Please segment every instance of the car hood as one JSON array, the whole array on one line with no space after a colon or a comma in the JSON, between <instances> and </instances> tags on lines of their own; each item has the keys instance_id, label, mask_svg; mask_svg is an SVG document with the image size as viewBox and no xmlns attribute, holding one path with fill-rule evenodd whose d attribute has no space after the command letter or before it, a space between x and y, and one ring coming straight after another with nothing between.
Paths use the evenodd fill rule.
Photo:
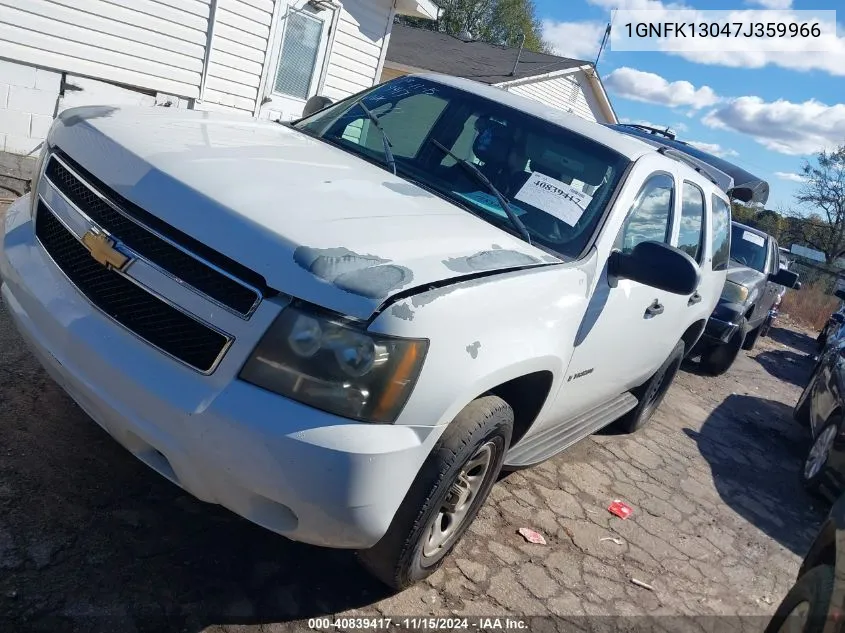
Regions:
<instances>
[{"instance_id":1,"label":"car hood","mask_svg":"<svg viewBox=\"0 0 845 633\"><path fill-rule=\"evenodd\" d=\"M389 296L420 286L481 273L561 261L378 166L282 125L236 116L157 108L85 107L64 111L51 131L49 141L129 201L263 276L268 285L282 292L356 318L368 318Z\"/></svg>"},{"instance_id":2,"label":"car hood","mask_svg":"<svg viewBox=\"0 0 845 633\"><path fill-rule=\"evenodd\" d=\"M727 280L740 285L751 287L755 285L766 278L766 274L753 269L731 261L728 268L727 275Z\"/></svg>"}]
</instances>

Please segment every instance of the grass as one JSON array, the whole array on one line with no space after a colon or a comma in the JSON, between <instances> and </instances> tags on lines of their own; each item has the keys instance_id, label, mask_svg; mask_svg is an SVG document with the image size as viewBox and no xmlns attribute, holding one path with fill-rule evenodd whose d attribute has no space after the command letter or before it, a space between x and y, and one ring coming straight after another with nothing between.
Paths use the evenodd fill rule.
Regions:
<instances>
[{"instance_id":1,"label":"grass","mask_svg":"<svg viewBox=\"0 0 845 633\"><path fill-rule=\"evenodd\" d=\"M826 292L826 286L822 281L802 286L801 290L788 290L783 298L780 310L791 317L796 322L816 330L821 330L830 315L839 307L839 300Z\"/></svg>"}]
</instances>

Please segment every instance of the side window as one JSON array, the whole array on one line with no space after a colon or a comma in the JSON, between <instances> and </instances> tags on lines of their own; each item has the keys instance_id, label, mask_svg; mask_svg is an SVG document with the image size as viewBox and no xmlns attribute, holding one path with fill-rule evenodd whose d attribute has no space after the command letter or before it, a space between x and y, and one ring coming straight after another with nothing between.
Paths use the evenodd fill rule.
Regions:
<instances>
[{"instance_id":1,"label":"side window","mask_svg":"<svg viewBox=\"0 0 845 633\"><path fill-rule=\"evenodd\" d=\"M712 270L719 271L727 269L730 255L730 230L731 216L729 204L719 197L713 194L712 199L712 243L713 252L712 263Z\"/></svg>"},{"instance_id":2,"label":"side window","mask_svg":"<svg viewBox=\"0 0 845 633\"><path fill-rule=\"evenodd\" d=\"M668 241L674 198L674 181L672 177L666 174L658 174L649 178L643 186L620 231L615 246L624 252L629 252L638 244L645 241L653 241L664 242Z\"/></svg>"},{"instance_id":3,"label":"side window","mask_svg":"<svg viewBox=\"0 0 845 633\"><path fill-rule=\"evenodd\" d=\"M700 262L704 243L703 236L703 228L705 213L705 199L703 191L696 185L685 181L683 184L680 229L678 243L678 248L688 254L698 262Z\"/></svg>"}]
</instances>

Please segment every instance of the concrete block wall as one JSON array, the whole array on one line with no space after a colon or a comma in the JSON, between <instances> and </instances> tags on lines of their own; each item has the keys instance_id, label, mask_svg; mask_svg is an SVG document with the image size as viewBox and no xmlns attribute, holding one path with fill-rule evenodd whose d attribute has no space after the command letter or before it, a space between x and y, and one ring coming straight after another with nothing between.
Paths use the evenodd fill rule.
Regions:
<instances>
[{"instance_id":1,"label":"concrete block wall","mask_svg":"<svg viewBox=\"0 0 845 633\"><path fill-rule=\"evenodd\" d=\"M36 157L55 117L64 110L72 107L92 105L136 106L188 108L193 106L192 100L162 93L151 94L147 91L32 66L0 58L0 152Z\"/></svg>"},{"instance_id":2,"label":"concrete block wall","mask_svg":"<svg viewBox=\"0 0 845 633\"><path fill-rule=\"evenodd\" d=\"M61 73L14 62L0 59L0 150L19 155L36 155L47 134L56 112L61 86Z\"/></svg>"}]
</instances>

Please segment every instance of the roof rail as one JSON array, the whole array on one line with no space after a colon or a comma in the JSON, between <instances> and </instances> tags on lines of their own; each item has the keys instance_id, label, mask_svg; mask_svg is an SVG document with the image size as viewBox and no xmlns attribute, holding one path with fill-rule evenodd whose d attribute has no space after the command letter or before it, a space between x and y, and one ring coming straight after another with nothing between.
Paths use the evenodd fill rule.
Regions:
<instances>
[{"instance_id":1,"label":"roof rail","mask_svg":"<svg viewBox=\"0 0 845 633\"><path fill-rule=\"evenodd\" d=\"M672 138L666 134L656 134L649 130L648 126L613 124L603 124L620 132L637 138L663 151L671 149L673 157L688 164L692 164L724 190L729 197L748 204L766 205L769 194L769 183L731 162L703 151L688 143Z\"/></svg>"},{"instance_id":2,"label":"roof rail","mask_svg":"<svg viewBox=\"0 0 845 633\"><path fill-rule=\"evenodd\" d=\"M670 130L669 125L664 129L657 128L652 126L641 124L626 123L618 125L633 128L648 132L651 134L663 136L671 140L676 140L677 142L687 144L682 141L677 140L675 133Z\"/></svg>"},{"instance_id":3,"label":"roof rail","mask_svg":"<svg viewBox=\"0 0 845 633\"><path fill-rule=\"evenodd\" d=\"M694 157L679 150L665 146L661 146L657 151L667 156L675 159L686 164L709 179L712 183L717 185L727 193L734 187L734 179L729 175Z\"/></svg>"}]
</instances>

